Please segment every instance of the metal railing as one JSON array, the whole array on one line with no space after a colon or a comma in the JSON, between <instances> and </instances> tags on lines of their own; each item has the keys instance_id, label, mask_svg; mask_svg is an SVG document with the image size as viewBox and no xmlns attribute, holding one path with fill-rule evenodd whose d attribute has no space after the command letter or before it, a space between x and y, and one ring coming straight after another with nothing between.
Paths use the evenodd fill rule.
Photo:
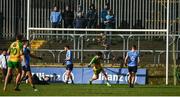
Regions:
<instances>
[{"instance_id":1,"label":"metal railing","mask_svg":"<svg viewBox=\"0 0 180 97\"><path fill-rule=\"evenodd\" d=\"M62 63L65 61L61 61L65 59L62 59L62 53L66 51L62 50L52 49L37 49L32 51L39 52L48 52L52 55L53 61L52 63ZM161 57L162 56L160 55L165 54L166 51L164 50L139 50L140 53L151 53L153 56L153 63L148 63L151 64L155 64L153 65L158 64L162 64L160 63ZM97 50L85 49L86 50L81 51L83 50L72 50L72 52L91 52L89 53L94 52L102 52L104 56L105 52L109 52L111 53L115 52L120 53L124 53L128 51L129 50L102 50L104 49L100 50L101 49ZM83 63L84 61L83 62L84 58L83 60L84 57L81 56L80 61L77 63ZM175 53L180 53L180 51L175 51ZM75 57L74 60L76 60L79 58ZM168 52L170 53L174 52L172 51L172 50ZM56 57L56 53L58 53L57 55ZM109 63L107 60L107 64ZM111 59L106 59L109 60Z\"/></svg>"},{"instance_id":2,"label":"metal railing","mask_svg":"<svg viewBox=\"0 0 180 97\"><path fill-rule=\"evenodd\" d=\"M126 34L112 34L112 36L116 36L121 38L123 41L122 49L116 50L108 50L100 49L96 50L88 49L84 49L84 42L83 44L84 39L82 38L93 36L101 36L101 34L47 34L43 33L45 34L39 33L34 33L30 35L30 39L34 40L35 38L35 36L43 35L44 36L51 36L49 35L56 36L54 35L59 36L70 36L73 40L73 47L74 47L72 51L74 52L74 57L74 59L80 59L80 62L83 62L84 59L83 58L84 55L82 54L85 52L95 52L99 51L103 52L116 52L123 53L123 57L125 57L125 52L127 52L129 48L129 43L131 38L134 37L143 37L148 36L144 34L133 34L135 35L131 34L132 35ZM154 60L153 64L159 64L160 62L161 56L164 52L165 54L165 50L154 50L150 49L144 50L140 50L140 43L141 43L140 38L138 38L137 43L138 41L138 46L137 46L139 49L137 49L141 52L145 52L152 53L153 55L153 60ZM53 58L55 59L53 60L56 60L55 53L53 52L58 52L58 57L57 55L58 61L56 62L60 63L61 57L61 52L62 54L63 50L58 50L58 48L56 49L37 49L36 51L40 52L45 51L51 53ZM159 35L154 34L150 36L156 36L162 37L166 35L165 34ZM170 35L171 38L176 37L180 38L179 37L178 35ZM179 50L174 51L178 54L179 52ZM108 54L108 58L110 58L110 53ZM76 54L75 52L77 52L77 55L75 55ZM170 45L173 41L170 43L169 43ZM178 43L178 38L177 41ZM168 51L171 52L173 51ZM108 34L107 36L109 36ZM77 49L76 47L77 45ZM156 57L157 55L157 59ZM148 35L149 36L151 35ZM177 45L178 47L178 44Z\"/></svg>"}]
</instances>

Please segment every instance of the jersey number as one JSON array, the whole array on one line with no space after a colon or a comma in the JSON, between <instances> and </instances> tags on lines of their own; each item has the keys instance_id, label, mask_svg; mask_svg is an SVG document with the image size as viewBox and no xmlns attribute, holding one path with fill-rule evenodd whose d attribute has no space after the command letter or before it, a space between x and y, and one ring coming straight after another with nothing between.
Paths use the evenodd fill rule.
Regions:
<instances>
[{"instance_id":1,"label":"jersey number","mask_svg":"<svg viewBox=\"0 0 180 97\"><path fill-rule=\"evenodd\" d=\"M135 61L135 57L133 55L130 59L131 61Z\"/></svg>"}]
</instances>

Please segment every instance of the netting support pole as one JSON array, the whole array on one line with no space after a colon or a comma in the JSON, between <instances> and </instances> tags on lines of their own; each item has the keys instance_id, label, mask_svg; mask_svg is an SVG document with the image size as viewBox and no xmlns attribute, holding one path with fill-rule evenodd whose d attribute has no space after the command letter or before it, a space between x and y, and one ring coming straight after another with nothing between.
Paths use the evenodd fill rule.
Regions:
<instances>
[{"instance_id":1,"label":"netting support pole","mask_svg":"<svg viewBox=\"0 0 180 97\"><path fill-rule=\"evenodd\" d=\"M168 85L168 69L169 57L168 59L169 53L168 55L169 51L169 43L168 45L169 41L169 5L170 7L169 2L170 4L169 0L167 0L167 18L166 31L167 29L166 34L166 85Z\"/></svg>"},{"instance_id":2,"label":"netting support pole","mask_svg":"<svg viewBox=\"0 0 180 97\"><path fill-rule=\"evenodd\" d=\"M27 0L27 36L26 37L28 41L29 39L29 34L30 36L29 32L30 34L29 29L29 21L30 17L29 19L30 13L30 0Z\"/></svg>"}]
</instances>

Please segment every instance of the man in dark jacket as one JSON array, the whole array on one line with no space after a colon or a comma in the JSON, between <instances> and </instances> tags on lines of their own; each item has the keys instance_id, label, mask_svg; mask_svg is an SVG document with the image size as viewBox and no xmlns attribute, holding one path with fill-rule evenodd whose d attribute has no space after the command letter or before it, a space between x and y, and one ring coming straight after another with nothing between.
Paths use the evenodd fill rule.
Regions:
<instances>
[{"instance_id":1,"label":"man in dark jacket","mask_svg":"<svg viewBox=\"0 0 180 97\"><path fill-rule=\"evenodd\" d=\"M97 13L95 9L95 7L93 3L92 5L91 3L90 8L88 11L86 16L87 20L87 28L96 28L97 22L97 17L98 19Z\"/></svg>"},{"instance_id":2,"label":"man in dark jacket","mask_svg":"<svg viewBox=\"0 0 180 97\"><path fill-rule=\"evenodd\" d=\"M87 24L86 22L87 22L83 15L83 13L78 13L76 18L73 22L74 28L85 28Z\"/></svg>"},{"instance_id":3,"label":"man in dark jacket","mask_svg":"<svg viewBox=\"0 0 180 97\"><path fill-rule=\"evenodd\" d=\"M72 12L70 7L67 5L63 14L64 26L64 28L72 28L73 26L74 13Z\"/></svg>"}]
</instances>

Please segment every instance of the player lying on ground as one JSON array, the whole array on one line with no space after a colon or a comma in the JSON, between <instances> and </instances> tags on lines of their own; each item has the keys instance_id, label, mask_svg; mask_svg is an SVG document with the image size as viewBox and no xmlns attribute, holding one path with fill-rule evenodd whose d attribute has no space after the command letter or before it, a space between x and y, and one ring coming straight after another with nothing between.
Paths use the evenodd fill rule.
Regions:
<instances>
[{"instance_id":1,"label":"player lying on ground","mask_svg":"<svg viewBox=\"0 0 180 97\"><path fill-rule=\"evenodd\" d=\"M102 72L105 77L107 85L107 86L111 86L108 80L108 77L106 73L101 65L101 61L100 63L101 59L104 59L102 58L102 54L103 53L99 52L95 55L97 56L94 56L90 63L89 62L88 67L91 67L92 63L93 65L93 71L94 73L92 77L89 81L90 84L92 84L92 81L97 80L99 77L100 72Z\"/></svg>"}]
</instances>

